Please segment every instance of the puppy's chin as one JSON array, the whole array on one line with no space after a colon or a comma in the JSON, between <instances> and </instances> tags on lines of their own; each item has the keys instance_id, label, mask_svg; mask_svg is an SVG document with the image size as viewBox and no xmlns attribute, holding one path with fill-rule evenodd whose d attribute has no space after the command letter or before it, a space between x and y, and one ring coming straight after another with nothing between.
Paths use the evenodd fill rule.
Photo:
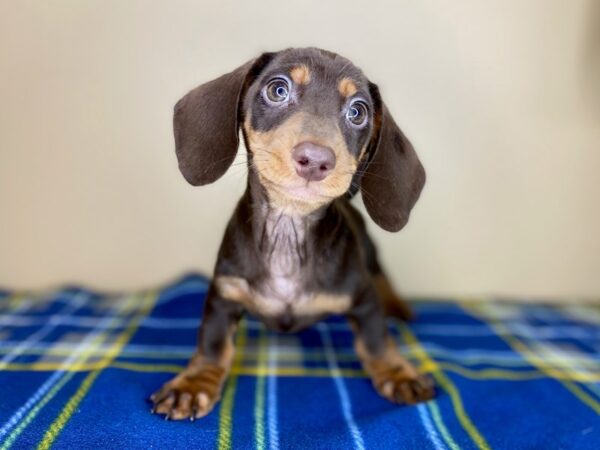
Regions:
<instances>
[{"instance_id":1,"label":"puppy's chin","mask_svg":"<svg viewBox=\"0 0 600 450\"><path fill-rule=\"evenodd\" d=\"M292 199L300 201L311 202L315 203L328 202L334 199L330 196L324 195L320 193L318 188L310 184L308 184L301 186L294 186L283 188L284 194L288 195Z\"/></svg>"},{"instance_id":2,"label":"puppy's chin","mask_svg":"<svg viewBox=\"0 0 600 450\"><path fill-rule=\"evenodd\" d=\"M345 190L338 192L331 192L319 181L306 182L306 180L298 179L286 180L280 183L276 183L261 175L260 179L268 195L270 202L278 208L302 214L306 214L316 210L330 203L345 193Z\"/></svg>"}]
</instances>

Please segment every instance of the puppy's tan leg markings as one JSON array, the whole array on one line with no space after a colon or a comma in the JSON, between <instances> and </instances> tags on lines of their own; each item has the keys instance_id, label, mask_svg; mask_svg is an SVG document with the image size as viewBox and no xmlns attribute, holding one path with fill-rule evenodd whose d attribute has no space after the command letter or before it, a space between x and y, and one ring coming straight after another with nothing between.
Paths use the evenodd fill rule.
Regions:
<instances>
[{"instance_id":1,"label":"puppy's tan leg markings","mask_svg":"<svg viewBox=\"0 0 600 450\"><path fill-rule=\"evenodd\" d=\"M191 360L187 368L167 383L158 391L152 395L151 400L154 404L153 412L166 415L166 419L178 420L190 418L192 420L206 416L220 399L222 388L230 370L234 352L233 344L230 340L225 347L219 360L215 362L210 362L198 352Z\"/></svg>"},{"instance_id":2,"label":"puppy's tan leg markings","mask_svg":"<svg viewBox=\"0 0 600 450\"><path fill-rule=\"evenodd\" d=\"M224 372L222 368L215 366L206 366L202 367L189 367L172 380L166 384L151 398L155 405L154 412L161 414L165 414L167 419L179 420L189 418L193 419L202 417L208 414L219 399L224 377Z\"/></svg>"},{"instance_id":3,"label":"puppy's tan leg markings","mask_svg":"<svg viewBox=\"0 0 600 450\"><path fill-rule=\"evenodd\" d=\"M413 404L431 399L435 393L433 382L430 378L419 373L409 361L401 355L392 339L387 336L384 350L376 355L369 352L359 336L355 340L355 349L365 370L370 376L374 386L381 396L395 403Z\"/></svg>"}]
</instances>

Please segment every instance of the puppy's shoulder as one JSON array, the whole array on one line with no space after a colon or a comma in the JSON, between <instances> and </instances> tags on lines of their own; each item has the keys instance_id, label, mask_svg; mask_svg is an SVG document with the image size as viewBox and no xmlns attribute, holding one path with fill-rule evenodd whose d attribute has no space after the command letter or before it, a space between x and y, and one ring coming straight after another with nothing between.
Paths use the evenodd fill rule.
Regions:
<instances>
[{"instance_id":1,"label":"puppy's shoulder","mask_svg":"<svg viewBox=\"0 0 600 450\"><path fill-rule=\"evenodd\" d=\"M361 212L351 203L349 199L344 198L336 201L335 203L335 207L345 223L346 226L356 235L361 235L366 233L366 222Z\"/></svg>"}]
</instances>

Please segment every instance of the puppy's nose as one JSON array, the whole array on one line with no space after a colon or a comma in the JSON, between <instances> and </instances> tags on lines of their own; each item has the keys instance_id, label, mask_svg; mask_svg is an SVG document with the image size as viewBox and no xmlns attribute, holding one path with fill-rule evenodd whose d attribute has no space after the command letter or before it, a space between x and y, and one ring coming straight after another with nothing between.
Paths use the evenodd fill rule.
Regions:
<instances>
[{"instance_id":1,"label":"puppy's nose","mask_svg":"<svg viewBox=\"0 0 600 450\"><path fill-rule=\"evenodd\" d=\"M309 181L320 181L327 177L335 167L336 159L334 152L329 147L321 146L311 142L306 141L300 143L295 146L292 152L292 157L294 161L297 174Z\"/></svg>"}]
</instances>

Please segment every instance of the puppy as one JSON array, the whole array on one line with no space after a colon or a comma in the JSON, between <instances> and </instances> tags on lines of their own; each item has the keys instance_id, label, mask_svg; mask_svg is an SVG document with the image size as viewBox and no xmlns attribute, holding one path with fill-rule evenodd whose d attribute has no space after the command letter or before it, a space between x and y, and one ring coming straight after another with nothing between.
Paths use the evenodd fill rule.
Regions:
<instances>
[{"instance_id":1,"label":"puppy","mask_svg":"<svg viewBox=\"0 0 600 450\"><path fill-rule=\"evenodd\" d=\"M355 333L355 349L377 392L391 401L411 404L432 398L434 390L430 380L420 374L399 352L387 332L385 314L408 318L410 311L393 292L377 259L375 248L366 231L364 220L349 200L360 190L369 216L383 229L396 232L404 226L425 182L425 172L412 146L394 122L377 89L349 60L330 52L313 48L267 53L218 78L192 90L175 105L174 132L179 169L192 186L213 183L225 173L237 153L240 127L248 150L248 185L225 231L205 305L197 350L186 369L153 395L154 411L171 419L198 418L210 413L218 400L232 363L236 325L246 311L259 318L271 329L293 333L331 314L345 314Z\"/></svg>"}]
</instances>

